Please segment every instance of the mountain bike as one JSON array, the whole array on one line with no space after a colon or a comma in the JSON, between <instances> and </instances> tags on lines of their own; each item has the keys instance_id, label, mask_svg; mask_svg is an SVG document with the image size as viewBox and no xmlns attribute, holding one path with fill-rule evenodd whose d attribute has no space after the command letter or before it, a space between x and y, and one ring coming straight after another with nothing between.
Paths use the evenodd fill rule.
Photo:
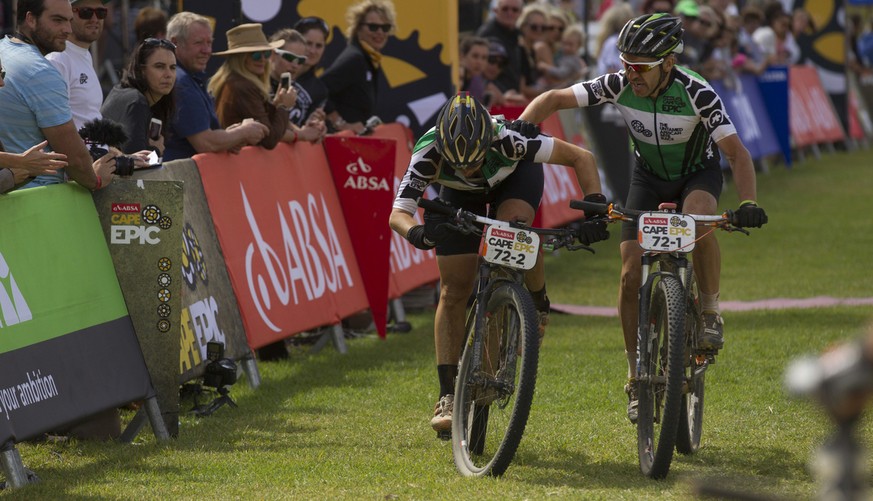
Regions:
<instances>
[{"instance_id":1,"label":"mountain bike","mask_svg":"<svg viewBox=\"0 0 873 501\"><path fill-rule=\"evenodd\" d=\"M451 435L453 454L457 469L464 476L501 476L512 460L521 440L530 412L537 375L539 346L538 317L530 294L524 285L524 274L534 266L539 255L541 235L544 241L543 249L594 250L578 242L578 230L568 228L558 229L537 228L494 219L421 198L419 205L427 210L452 216L447 225L455 231L482 236L477 287L472 305L469 309L465 326L466 335L454 391L454 409Z\"/></svg>"},{"instance_id":2,"label":"mountain bike","mask_svg":"<svg viewBox=\"0 0 873 501\"><path fill-rule=\"evenodd\" d=\"M705 373L715 361L716 351L700 349L698 341L703 325L696 278L688 255L702 236L697 236L698 226L712 227L707 233L719 229L730 232L738 231L748 235L748 231L735 225L732 210L720 215L679 214L675 203L662 203L657 211L643 211L621 208L611 204L599 204L575 200L570 203L571 208L584 210L587 217L595 216L605 217L608 222L636 221L638 228L638 240L642 248L642 282L639 295L639 325L637 337L637 374L638 406L637 437L639 462L642 473L650 478L665 478L669 470L674 448L682 454L691 454L699 448L703 424Z\"/></svg>"}]
</instances>

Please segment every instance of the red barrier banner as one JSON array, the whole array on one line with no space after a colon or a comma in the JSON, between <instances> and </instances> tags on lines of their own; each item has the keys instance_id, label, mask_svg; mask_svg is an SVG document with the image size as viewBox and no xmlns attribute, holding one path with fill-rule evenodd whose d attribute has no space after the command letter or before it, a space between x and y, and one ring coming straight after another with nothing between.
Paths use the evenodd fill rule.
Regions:
<instances>
[{"instance_id":1,"label":"red barrier banner","mask_svg":"<svg viewBox=\"0 0 873 501\"><path fill-rule=\"evenodd\" d=\"M395 299L420 286L437 281L439 277L439 273L434 252L416 249L398 234L391 232L389 299ZM398 123L380 125L374 129L373 137L391 139L397 142L392 193L396 194L401 180L409 165L414 140L410 129ZM421 211L415 216L418 222L422 224Z\"/></svg>"},{"instance_id":2,"label":"red barrier banner","mask_svg":"<svg viewBox=\"0 0 873 501\"><path fill-rule=\"evenodd\" d=\"M238 300L249 344L253 348L258 348L307 329L336 322L367 307L367 299L349 235L323 149L320 145L280 143L274 150L252 147L244 148L240 154L200 154L193 158L199 168L207 200L234 290Z\"/></svg>"},{"instance_id":3,"label":"red barrier banner","mask_svg":"<svg viewBox=\"0 0 873 501\"><path fill-rule=\"evenodd\" d=\"M789 76L790 128L795 147L802 147L814 144L841 141L845 138L845 134L828 96L824 90L817 72L815 68L807 66L791 66Z\"/></svg>"},{"instance_id":4,"label":"red barrier banner","mask_svg":"<svg viewBox=\"0 0 873 501\"><path fill-rule=\"evenodd\" d=\"M328 137L324 141L324 147L358 262L372 316L380 337L384 338L386 334L387 310L389 276L390 228L388 222L394 193L393 186L396 150L398 146L395 140L364 137Z\"/></svg>"}]
</instances>

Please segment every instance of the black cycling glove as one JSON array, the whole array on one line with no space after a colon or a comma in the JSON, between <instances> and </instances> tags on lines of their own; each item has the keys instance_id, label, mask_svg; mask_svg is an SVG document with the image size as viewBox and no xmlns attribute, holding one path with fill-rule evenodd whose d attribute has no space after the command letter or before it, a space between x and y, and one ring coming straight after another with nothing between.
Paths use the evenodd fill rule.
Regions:
<instances>
[{"instance_id":1,"label":"black cycling glove","mask_svg":"<svg viewBox=\"0 0 873 501\"><path fill-rule=\"evenodd\" d=\"M536 124L523 120L515 120L513 121L507 121L506 125L507 129L519 133L529 139L533 139L540 135L540 127Z\"/></svg>"},{"instance_id":2,"label":"black cycling glove","mask_svg":"<svg viewBox=\"0 0 873 501\"><path fill-rule=\"evenodd\" d=\"M746 201L741 204L738 210L734 211L733 224L739 227L748 227L759 228L768 222L768 218L763 208L758 207L756 203L751 201Z\"/></svg>"},{"instance_id":3,"label":"black cycling glove","mask_svg":"<svg viewBox=\"0 0 873 501\"><path fill-rule=\"evenodd\" d=\"M582 223L578 231L578 236L580 243L587 246L600 241L607 240L610 235L607 229L607 222L603 219L592 219Z\"/></svg>"},{"instance_id":4,"label":"black cycling glove","mask_svg":"<svg viewBox=\"0 0 873 501\"><path fill-rule=\"evenodd\" d=\"M425 210L424 215L424 229L426 239L433 242L439 242L451 235L452 230L450 226L453 216L430 210ZM436 201L453 210L449 205L438 199Z\"/></svg>"},{"instance_id":5,"label":"black cycling glove","mask_svg":"<svg viewBox=\"0 0 873 501\"><path fill-rule=\"evenodd\" d=\"M424 225L417 225L410 228L407 233L406 238L414 247L425 251L434 248L435 242L428 240L425 235L425 229Z\"/></svg>"}]
</instances>

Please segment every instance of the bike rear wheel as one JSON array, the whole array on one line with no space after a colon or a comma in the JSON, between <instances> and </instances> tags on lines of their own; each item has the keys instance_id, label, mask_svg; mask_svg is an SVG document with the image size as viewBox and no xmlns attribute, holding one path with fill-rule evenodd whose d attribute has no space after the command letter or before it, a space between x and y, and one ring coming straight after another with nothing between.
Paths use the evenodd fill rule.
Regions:
<instances>
[{"instance_id":1,"label":"bike rear wheel","mask_svg":"<svg viewBox=\"0 0 873 501\"><path fill-rule=\"evenodd\" d=\"M640 469L645 476L658 479L666 477L672 460L681 412L684 361L685 355L685 305L681 283L673 275L663 275L654 283L648 296L641 299L641 319L640 374L638 378L638 411L637 432Z\"/></svg>"},{"instance_id":2,"label":"bike rear wheel","mask_svg":"<svg viewBox=\"0 0 873 501\"><path fill-rule=\"evenodd\" d=\"M704 409L705 381L705 371L706 358L697 353L696 339L703 327L702 316L696 279L689 262L686 299L686 358L685 377L686 387L682 400L681 413L677 438L676 448L679 453L691 454L699 450L702 433Z\"/></svg>"},{"instance_id":3,"label":"bike rear wheel","mask_svg":"<svg viewBox=\"0 0 873 501\"><path fill-rule=\"evenodd\" d=\"M471 335L463 352L456 381L452 429L452 446L456 467L463 476L498 476L504 473L514 456L524 431L532 403L538 362L539 338L536 312L530 294L520 284L505 282L495 286L485 310L482 332L476 334L482 347L481 356L476 356L476 339Z\"/></svg>"}]
</instances>

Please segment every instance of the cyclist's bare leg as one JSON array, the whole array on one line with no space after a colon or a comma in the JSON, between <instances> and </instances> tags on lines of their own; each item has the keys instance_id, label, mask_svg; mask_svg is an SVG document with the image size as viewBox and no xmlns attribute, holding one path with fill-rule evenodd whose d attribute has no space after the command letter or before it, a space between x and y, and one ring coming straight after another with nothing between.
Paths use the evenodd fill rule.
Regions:
<instances>
[{"instance_id":1,"label":"cyclist's bare leg","mask_svg":"<svg viewBox=\"0 0 873 501\"><path fill-rule=\"evenodd\" d=\"M638 312L639 304L638 299L639 289L641 285L641 267L640 262L642 251L637 241L633 240L621 242L620 247L622 262L621 279L620 283L618 308L621 321L628 364L628 377L636 377L636 360L637 340Z\"/></svg>"},{"instance_id":2,"label":"cyclist's bare leg","mask_svg":"<svg viewBox=\"0 0 873 501\"><path fill-rule=\"evenodd\" d=\"M535 216L535 209L529 204L523 200L519 199L506 199L498 206L496 214L496 219L504 221L510 221L523 222L529 225L532 224ZM525 284L530 291L541 291L545 285L545 274L543 261L540 257L534 267L525 274Z\"/></svg>"},{"instance_id":3,"label":"cyclist's bare leg","mask_svg":"<svg viewBox=\"0 0 873 501\"><path fill-rule=\"evenodd\" d=\"M697 275L700 294L714 295L719 293L720 279L720 248L714 232L710 232L710 227L698 226L698 235L709 232L707 236L698 240L692 253L694 265L694 270ZM683 203L683 211L687 213L700 214L717 214L717 201L710 193L700 190L695 190L690 192Z\"/></svg>"},{"instance_id":4,"label":"cyclist's bare leg","mask_svg":"<svg viewBox=\"0 0 873 501\"><path fill-rule=\"evenodd\" d=\"M434 336L437 365L458 365L465 331L466 309L477 275L478 254L463 254L461 255L437 256L437 262L440 272L440 295L435 316Z\"/></svg>"}]
</instances>

